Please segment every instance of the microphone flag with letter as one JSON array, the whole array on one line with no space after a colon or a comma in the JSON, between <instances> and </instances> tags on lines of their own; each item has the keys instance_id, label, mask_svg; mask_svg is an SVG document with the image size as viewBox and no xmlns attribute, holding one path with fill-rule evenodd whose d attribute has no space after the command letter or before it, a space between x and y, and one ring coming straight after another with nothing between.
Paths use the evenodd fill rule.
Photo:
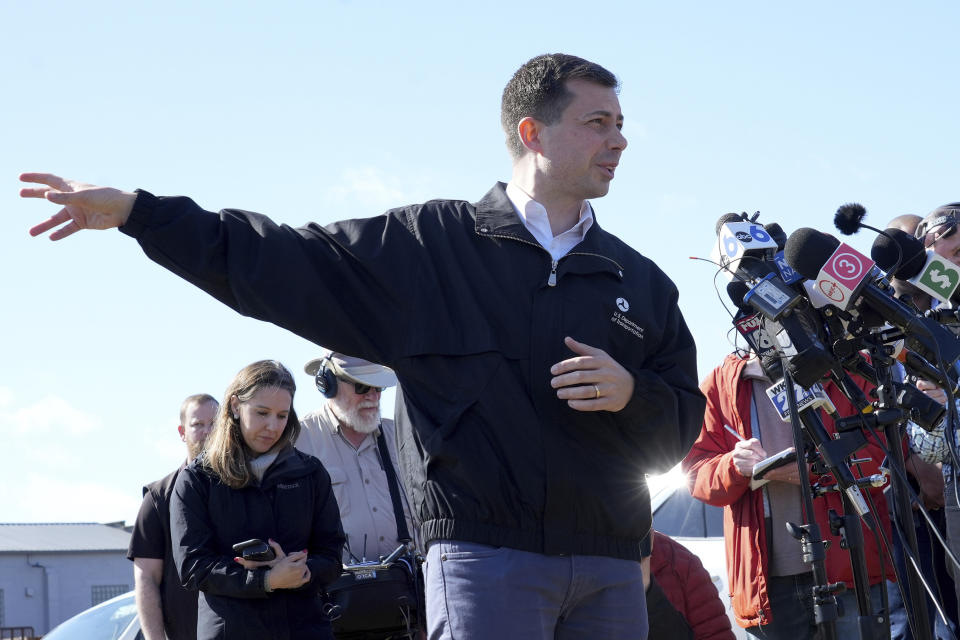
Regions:
<instances>
[{"instance_id":1,"label":"microphone flag with letter","mask_svg":"<svg viewBox=\"0 0 960 640\"><path fill-rule=\"evenodd\" d=\"M775 254L773 259L782 280L789 285L800 281L804 279L803 276L787 264L784 251L780 250Z\"/></svg>"}]
</instances>

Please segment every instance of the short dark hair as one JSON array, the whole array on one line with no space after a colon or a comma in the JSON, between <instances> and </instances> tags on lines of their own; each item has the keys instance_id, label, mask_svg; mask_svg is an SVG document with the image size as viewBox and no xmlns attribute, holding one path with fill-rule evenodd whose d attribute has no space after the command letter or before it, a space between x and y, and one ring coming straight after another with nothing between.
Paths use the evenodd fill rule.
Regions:
<instances>
[{"instance_id":1,"label":"short dark hair","mask_svg":"<svg viewBox=\"0 0 960 640\"><path fill-rule=\"evenodd\" d=\"M569 80L582 79L619 90L619 82L615 75L600 65L572 55L557 53L540 55L529 60L517 70L504 89L501 104L501 121L506 137L506 143L513 159L519 158L525 149L517 134L517 125L524 117L532 117L547 125L555 123L573 98L573 94L567 89L566 84Z\"/></svg>"}]
</instances>

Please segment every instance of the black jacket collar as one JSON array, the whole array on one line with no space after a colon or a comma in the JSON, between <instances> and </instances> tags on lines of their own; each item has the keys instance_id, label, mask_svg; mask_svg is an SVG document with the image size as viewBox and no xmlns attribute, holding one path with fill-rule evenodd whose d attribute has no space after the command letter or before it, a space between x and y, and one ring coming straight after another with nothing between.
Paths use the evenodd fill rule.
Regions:
<instances>
[{"instance_id":1,"label":"black jacket collar","mask_svg":"<svg viewBox=\"0 0 960 640\"><path fill-rule=\"evenodd\" d=\"M482 236L506 236L539 246L539 242L535 239L526 227L506 194L506 183L498 182L475 204L476 212L475 232ZM621 270L626 261L622 243L599 227L594 208L594 222L582 242L572 249L571 253L577 254L586 253L602 256L617 263Z\"/></svg>"}]
</instances>

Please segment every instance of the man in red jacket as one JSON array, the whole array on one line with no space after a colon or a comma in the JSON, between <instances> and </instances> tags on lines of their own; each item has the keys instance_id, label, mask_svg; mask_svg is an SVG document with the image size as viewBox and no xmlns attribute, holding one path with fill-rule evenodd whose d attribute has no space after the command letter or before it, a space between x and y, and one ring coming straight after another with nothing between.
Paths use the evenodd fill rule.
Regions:
<instances>
[{"instance_id":1,"label":"man in red jacket","mask_svg":"<svg viewBox=\"0 0 960 640\"><path fill-rule=\"evenodd\" d=\"M800 544L787 533L785 522L803 523L799 475L795 465L785 466L767 475L769 483L751 490L752 464L793 445L791 424L782 420L764 391L771 384L756 359L730 355L700 385L708 401L701 433L683 462L695 498L723 508L727 566L733 607L738 623L751 634L770 640L812 638L816 631L811 593L813 583L810 567L802 561ZM826 569L830 582L842 581L851 589L838 597L845 612L837 621L837 637L857 637L857 610L849 552L841 548L840 537L830 532L828 512L844 513L840 494L832 492L814 500L814 515L824 539L830 541L826 554ZM878 537L864 527L864 547L874 612L880 611L885 571L892 578L892 561L879 555ZM867 433L868 444L856 452L855 457L871 459L853 470L855 476L874 475L885 456L884 444ZM872 511L890 539L889 513L880 488L869 489ZM823 387L842 417L856 414L855 406L829 381ZM836 433L831 417L818 410L829 434ZM857 380L866 391L867 383Z\"/></svg>"}]
</instances>

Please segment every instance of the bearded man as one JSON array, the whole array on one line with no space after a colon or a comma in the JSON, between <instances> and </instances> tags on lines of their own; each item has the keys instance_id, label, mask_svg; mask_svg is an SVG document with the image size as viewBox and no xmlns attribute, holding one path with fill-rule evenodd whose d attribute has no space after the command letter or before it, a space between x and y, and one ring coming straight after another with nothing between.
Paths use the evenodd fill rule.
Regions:
<instances>
[{"instance_id":1,"label":"bearded man","mask_svg":"<svg viewBox=\"0 0 960 640\"><path fill-rule=\"evenodd\" d=\"M179 473L202 452L205 441L212 429L219 407L218 402L208 394L196 394L185 398L180 407L178 432L187 449L187 459L179 468L164 478L143 487L143 499L131 536L127 556L134 564L135 599L143 636L147 640L197 640L197 592L189 591L182 586L173 557L170 533L170 498Z\"/></svg>"},{"instance_id":2,"label":"bearded man","mask_svg":"<svg viewBox=\"0 0 960 640\"><path fill-rule=\"evenodd\" d=\"M317 387L327 400L319 410L306 415L301 422L302 428L296 444L297 448L320 459L330 476L347 541L344 549L343 562L349 564L389 555L399 546L397 526L385 466L392 463L398 483L396 434L393 420L381 418L380 403L382 389L396 385L396 377L391 369L362 359L332 352L305 364L305 372L315 377ZM410 516L405 492L401 483L399 488L408 530L415 540L419 539ZM382 459L377 440L382 432L391 460Z\"/></svg>"}]
</instances>

